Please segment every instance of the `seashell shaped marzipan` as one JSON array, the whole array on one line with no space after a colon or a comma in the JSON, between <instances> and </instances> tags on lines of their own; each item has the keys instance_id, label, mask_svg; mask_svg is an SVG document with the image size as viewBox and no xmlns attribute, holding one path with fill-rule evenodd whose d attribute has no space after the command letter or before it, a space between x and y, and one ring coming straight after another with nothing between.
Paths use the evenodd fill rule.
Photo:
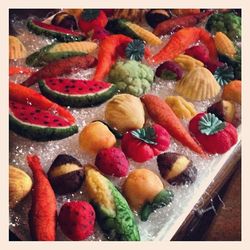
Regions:
<instances>
[{"instance_id":1,"label":"seashell shaped marzipan","mask_svg":"<svg viewBox=\"0 0 250 250\"><path fill-rule=\"evenodd\" d=\"M177 82L176 89L175 89L178 94L193 101L200 101L210 99L214 97L219 94L221 88L212 74L209 70L203 67L198 67L193 69L184 76L181 80Z\"/></svg>"}]
</instances>

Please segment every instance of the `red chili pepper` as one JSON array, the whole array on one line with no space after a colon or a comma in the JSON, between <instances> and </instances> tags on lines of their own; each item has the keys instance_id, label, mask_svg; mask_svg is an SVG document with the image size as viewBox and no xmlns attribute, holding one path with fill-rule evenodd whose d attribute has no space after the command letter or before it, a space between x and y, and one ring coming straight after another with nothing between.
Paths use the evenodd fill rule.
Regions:
<instances>
[{"instance_id":1,"label":"red chili pepper","mask_svg":"<svg viewBox=\"0 0 250 250\"><path fill-rule=\"evenodd\" d=\"M9 74L10 76L18 74L24 74L29 75L33 73L33 72L30 68L21 66L12 66L10 67L9 68Z\"/></svg>"},{"instance_id":2,"label":"red chili pepper","mask_svg":"<svg viewBox=\"0 0 250 250\"><path fill-rule=\"evenodd\" d=\"M158 24L154 30L153 33L158 36L164 35L169 33L176 29L176 27L190 27L194 26L207 17L213 13L213 11L207 11L201 13L176 17L169 19Z\"/></svg>"},{"instance_id":3,"label":"red chili pepper","mask_svg":"<svg viewBox=\"0 0 250 250\"><path fill-rule=\"evenodd\" d=\"M69 74L73 72L75 72L80 69L85 69L83 70L96 66L97 61L95 57L91 55L84 55L80 56L74 56L66 58L63 58L52 62L46 65L33 74L21 84L28 87L34 84L39 80L41 79L53 77L57 77L65 74Z\"/></svg>"}]
</instances>

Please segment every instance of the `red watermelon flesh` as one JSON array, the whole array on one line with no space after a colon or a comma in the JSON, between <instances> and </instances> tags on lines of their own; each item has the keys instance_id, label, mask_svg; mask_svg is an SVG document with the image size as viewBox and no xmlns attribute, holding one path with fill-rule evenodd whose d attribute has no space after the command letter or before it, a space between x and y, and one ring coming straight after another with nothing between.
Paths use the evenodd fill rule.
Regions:
<instances>
[{"instance_id":1,"label":"red watermelon flesh","mask_svg":"<svg viewBox=\"0 0 250 250\"><path fill-rule=\"evenodd\" d=\"M112 85L111 83L98 81L88 80L78 80L74 79L58 78L49 78L44 80L45 83L47 87L54 91L64 94L76 95L80 95L92 93L94 94L103 90L103 91L111 87Z\"/></svg>"},{"instance_id":2,"label":"red watermelon flesh","mask_svg":"<svg viewBox=\"0 0 250 250\"><path fill-rule=\"evenodd\" d=\"M36 20L32 20L33 23L41 28L48 30L59 32L67 34L76 35L83 35L83 33L79 32L77 32L67 29L57 26L49 24L44 23Z\"/></svg>"},{"instance_id":3,"label":"red watermelon flesh","mask_svg":"<svg viewBox=\"0 0 250 250\"><path fill-rule=\"evenodd\" d=\"M18 102L14 101L10 101L9 105L10 109L10 111L16 119L23 121L22 122L41 126L50 127L67 127L71 126L71 123L65 119L47 110L42 110L38 108L31 105L25 104Z\"/></svg>"}]
</instances>

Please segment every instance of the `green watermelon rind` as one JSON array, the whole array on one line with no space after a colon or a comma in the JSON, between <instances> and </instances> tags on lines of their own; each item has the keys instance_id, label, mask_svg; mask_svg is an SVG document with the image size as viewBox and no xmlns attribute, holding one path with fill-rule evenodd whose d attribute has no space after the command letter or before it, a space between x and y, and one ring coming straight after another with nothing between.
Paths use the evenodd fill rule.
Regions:
<instances>
[{"instance_id":1,"label":"green watermelon rind","mask_svg":"<svg viewBox=\"0 0 250 250\"><path fill-rule=\"evenodd\" d=\"M78 128L76 124L71 125L67 127L51 127L41 126L34 124L33 125L25 122L23 122L15 117L13 117L15 116L11 114L10 113L9 118L10 129L16 133L17 134L30 139L37 141L43 141L58 140L66 138L78 132Z\"/></svg>"},{"instance_id":2,"label":"green watermelon rind","mask_svg":"<svg viewBox=\"0 0 250 250\"><path fill-rule=\"evenodd\" d=\"M34 20L30 19L27 22L27 27L29 30L37 35L43 35L50 38L55 38L59 41L66 42L77 41L81 41L85 40L85 36L83 35L77 35L67 34L60 31L50 30L40 27L32 22Z\"/></svg>"},{"instance_id":3,"label":"green watermelon rind","mask_svg":"<svg viewBox=\"0 0 250 250\"><path fill-rule=\"evenodd\" d=\"M116 94L118 90L116 86L112 84L108 89L103 89L99 92L91 94L92 93L80 95L73 95L65 94L52 90L45 84L44 80L39 80L38 82L41 93L49 99L63 106L69 106L75 108L92 107L100 104L103 103L111 98Z\"/></svg>"}]
</instances>

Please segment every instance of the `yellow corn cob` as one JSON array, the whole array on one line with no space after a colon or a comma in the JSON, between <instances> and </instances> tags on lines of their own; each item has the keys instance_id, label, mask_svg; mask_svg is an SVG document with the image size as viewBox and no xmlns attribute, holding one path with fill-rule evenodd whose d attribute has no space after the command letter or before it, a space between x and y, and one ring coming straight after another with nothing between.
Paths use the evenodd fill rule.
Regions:
<instances>
[{"instance_id":1,"label":"yellow corn cob","mask_svg":"<svg viewBox=\"0 0 250 250\"><path fill-rule=\"evenodd\" d=\"M18 59L25 58L27 55L27 51L23 44L22 43L17 37L13 36L9 36L9 59Z\"/></svg>"},{"instance_id":2,"label":"yellow corn cob","mask_svg":"<svg viewBox=\"0 0 250 250\"><path fill-rule=\"evenodd\" d=\"M205 65L202 62L190 56L182 54L179 55L179 56L174 59L174 61L180 65L184 70L189 71L197 67L202 67Z\"/></svg>"},{"instance_id":3,"label":"yellow corn cob","mask_svg":"<svg viewBox=\"0 0 250 250\"><path fill-rule=\"evenodd\" d=\"M159 38L151 32L143 28L136 24L130 22L126 22L126 25L141 38L147 42L148 43L152 45L160 45L162 42L160 38Z\"/></svg>"},{"instance_id":4,"label":"yellow corn cob","mask_svg":"<svg viewBox=\"0 0 250 250\"><path fill-rule=\"evenodd\" d=\"M97 44L93 42L86 41L82 41L80 42L75 42L63 43L59 43L52 47L49 51L50 53L59 52L76 51L80 51L87 54L90 53L91 53L97 49Z\"/></svg>"},{"instance_id":5,"label":"yellow corn cob","mask_svg":"<svg viewBox=\"0 0 250 250\"><path fill-rule=\"evenodd\" d=\"M214 37L215 45L217 49L218 52L227 56L231 58L233 58L236 54L236 50L233 43L225 34L221 32L217 32Z\"/></svg>"}]
</instances>

